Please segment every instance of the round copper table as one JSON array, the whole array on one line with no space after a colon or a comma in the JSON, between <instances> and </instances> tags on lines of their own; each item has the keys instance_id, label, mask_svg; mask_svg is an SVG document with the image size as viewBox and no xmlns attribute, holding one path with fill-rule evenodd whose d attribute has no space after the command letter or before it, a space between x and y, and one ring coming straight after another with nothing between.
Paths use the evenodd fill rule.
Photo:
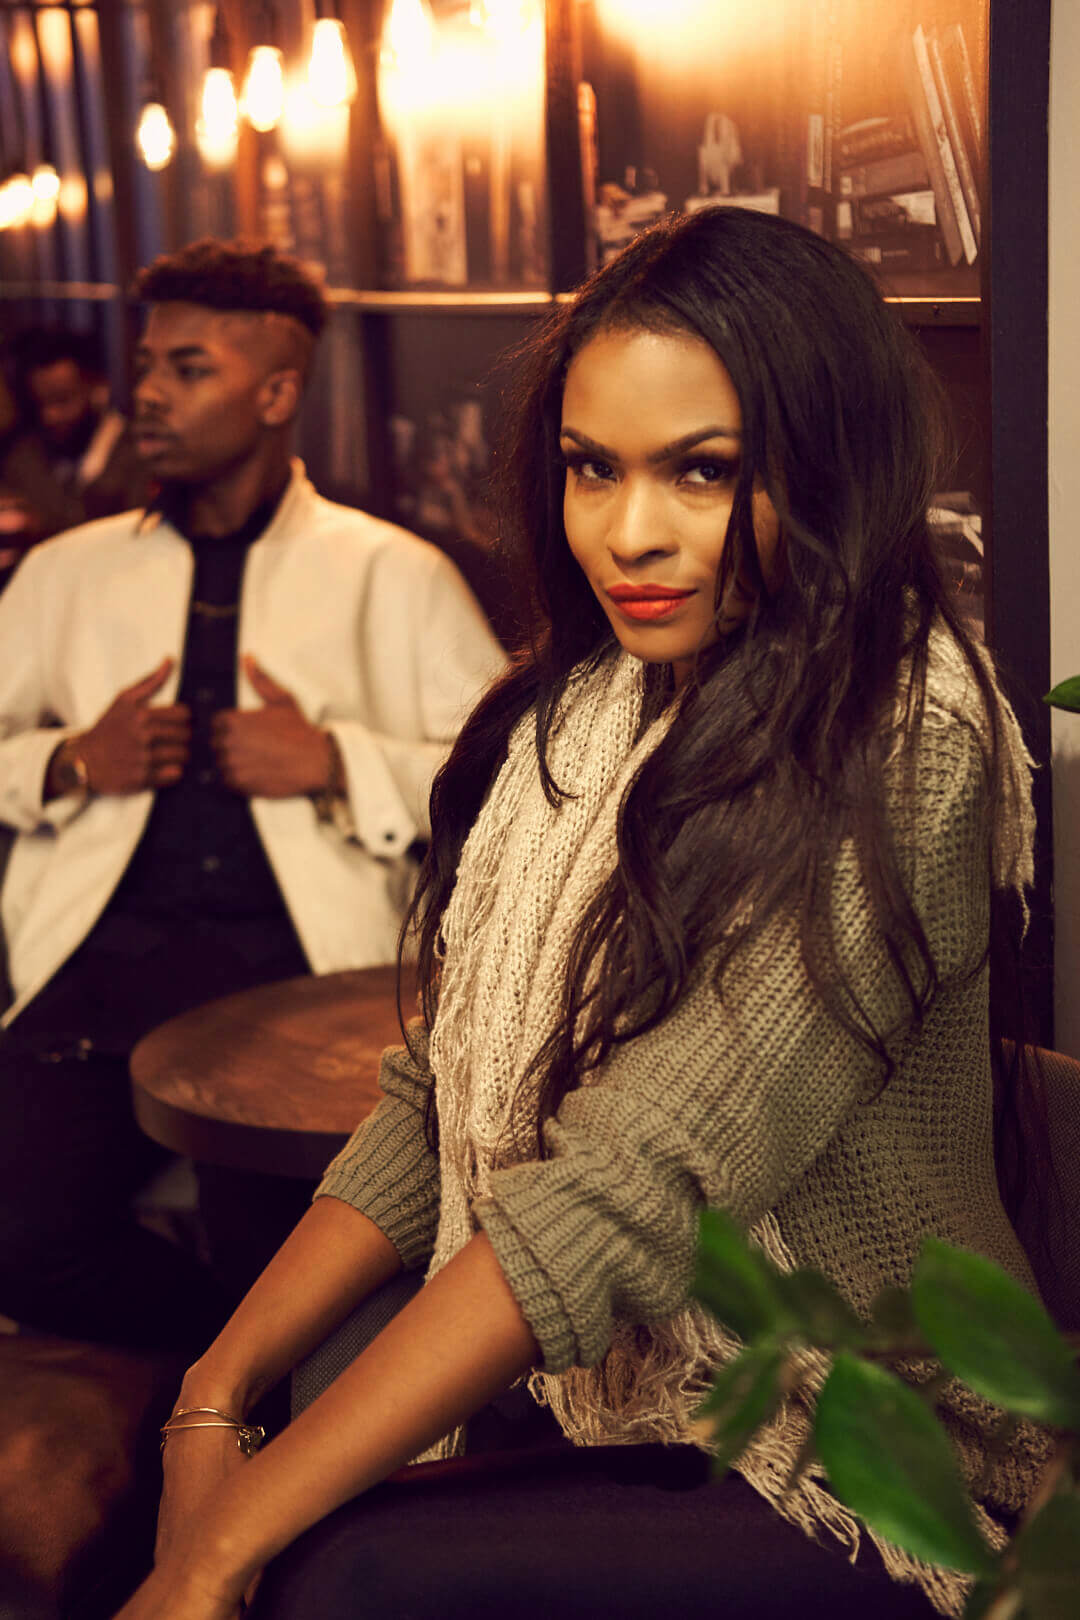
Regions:
<instances>
[{"instance_id":1,"label":"round copper table","mask_svg":"<svg viewBox=\"0 0 1080 1620\"><path fill-rule=\"evenodd\" d=\"M200 1006L159 1026L137 1044L131 1058L134 1110L141 1128L158 1143L203 1163L309 1179L317 1178L351 1132L380 1099L377 1081L381 1053L387 1046L400 1044L396 966L382 966L280 981ZM416 1006L413 970L402 969L401 1006L407 1019Z\"/></svg>"}]
</instances>

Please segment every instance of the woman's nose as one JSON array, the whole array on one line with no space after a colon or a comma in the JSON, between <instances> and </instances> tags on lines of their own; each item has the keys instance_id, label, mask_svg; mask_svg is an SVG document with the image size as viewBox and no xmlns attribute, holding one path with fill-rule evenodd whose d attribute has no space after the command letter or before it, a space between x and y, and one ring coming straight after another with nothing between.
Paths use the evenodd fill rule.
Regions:
<instances>
[{"instance_id":1,"label":"woman's nose","mask_svg":"<svg viewBox=\"0 0 1080 1620\"><path fill-rule=\"evenodd\" d=\"M627 564L639 562L647 557L669 555L675 548L673 538L664 524L662 499L647 484L628 479L620 488L610 518L607 539L609 551L615 559Z\"/></svg>"}]
</instances>

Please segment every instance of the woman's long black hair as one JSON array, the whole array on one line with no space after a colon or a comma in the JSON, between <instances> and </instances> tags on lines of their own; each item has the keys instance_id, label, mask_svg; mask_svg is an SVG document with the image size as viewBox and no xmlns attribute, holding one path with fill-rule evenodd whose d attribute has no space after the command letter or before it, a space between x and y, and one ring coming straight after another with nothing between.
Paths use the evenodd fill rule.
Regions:
<instances>
[{"instance_id":1,"label":"woman's long black hair","mask_svg":"<svg viewBox=\"0 0 1080 1620\"><path fill-rule=\"evenodd\" d=\"M883 1082L892 1070L885 1038L842 978L828 921L831 884L841 844L854 838L871 905L917 1026L937 987L937 965L905 887L885 808L884 771L896 735L887 724L903 669L909 730L922 716L930 626L944 622L963 650L987 711L987 780L994 780L1000 727L996 691L952 603L926 517L943 466L944 438L938 392L920 352L863 268L838 249L793 223L736 208L716 208L662 222L635 240L520 350L496 468L502 534L522 589L531 593L536 634L468 721L432 792L432 838L409 921L417 934L423 1006L430 1025L438 998L441 919L455 882L459 856L520 717L535 708L539 769L549 800L561 801L547 761L548 731L572 669L606 654L611 628L568 548L562 517L564 470L559 448L562 395L568 364L602 330L674 331L706 341L729 371L742 405L743 450L716 600L736 570L757 594L748 622L700 653L674 723L624 795L618 826L619 865L588 909L568 960L558 1029L534 1061L545 1118L613 1045L653 1026L675 1006L705 951L714 952L718 974L731 949L783 910L798 915L807 971L839 1021L880 1055ZM755 489L767 491L779 516L784 568L772 590L761 576L750 505ZM586 964L602 950L609 968L585 1005ZM669 700L661 673L651 672L653 705Z\"/></svg>"}]
</instances>

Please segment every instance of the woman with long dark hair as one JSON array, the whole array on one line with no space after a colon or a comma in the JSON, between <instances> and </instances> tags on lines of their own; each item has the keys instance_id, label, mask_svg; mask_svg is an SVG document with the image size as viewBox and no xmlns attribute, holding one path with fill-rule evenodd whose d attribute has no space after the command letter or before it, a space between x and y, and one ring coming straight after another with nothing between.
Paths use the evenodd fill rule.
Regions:
<instances>
[{"instance_id":1,"label":"woman with long dark hair","mask_svg":"<svg viewBox=\"0 0 1080 1620\"><path fill-rule=\"evenodd\" d=\"M304 1530L411 1458L452 1453L461 1424L521 1378L575 1445L702 1444L693 1415L712 1374L738 1347L687 1300L698 1211L726 1207L781 1267L820 1267L860 1311L883 1286L905 1283L925 1233L983 1252L1034 1288L995 1179L987 972L992 892L1022 895L1032 859L1028 762L1015 720L945 590L926 516L941 462L934 394L912 344L860 266L799 226L732 208L657 225L588 283L523 352L500 464L504 535L533 591L541 631L467 724L433 794L433 838L414 907L424 1015L383 1066L384 1100L330 1168L311 1210L185 1383L167 1436L159 1566L124 1618L232 1616L251 1577ZM786 1488L809 1428L805 1404L792 1398L741 1457L733 1491L713 1497L715 1608L741 1601L731 1571L755 1576L754 1615L959 1613L963 1583L880 1544L850 1568L806 1536L856 1557L859 1529L814 1469ZM353 1363L253 1461L239 1456L236 1427L255 1401L383 1284L426 1269L427 1282ZM389 1591L362 1501L351 1511L357 1611L430 1616L484 1613L472 1543L434 1595L415 1584L434 1553L425 1540ZM1040 1454L1031 1435L990 1452L991 1411L953 1390L947 1417L992 1536L1029 1495ZM534 1610L517 1591L502 1612L568 1614L588 1556L577 1540L559 1604ZM610 1614L649 1614L645 1585L610 1597ZM398 1495L393 1519L424 1534L419 1498ZM540 1521L520 1480L512 1541ZM277 1613L339 1613L325 1596ZM650 1546L651 1569L679 1581Z\"/></svg>"}]
</instances>

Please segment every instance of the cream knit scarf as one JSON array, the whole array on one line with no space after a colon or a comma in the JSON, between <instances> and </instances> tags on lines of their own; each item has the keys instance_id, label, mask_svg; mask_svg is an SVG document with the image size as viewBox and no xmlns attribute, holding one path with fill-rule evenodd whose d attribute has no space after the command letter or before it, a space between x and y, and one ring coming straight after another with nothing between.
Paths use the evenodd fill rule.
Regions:
<instances>
[{"instance_id":1,"label":"cream knit scarf","mask_svg":"<svg viewBox=\"0 0 1080 1620\"><path fill-rule=\"evenodd\" d=\"M556 808L545 799L537 768L534 715L525 715L511 736L505 761L463 849L455 889L443 918L445 952L438 1011L430 1043L440 1130L441 1222L429 1276L445 1266L475 1234L472 1203L488 1194L493 1170L535 1157L536 1094L523 1087L527 1068L558 1022L568 952L589 903L617 864L617 813L630 782L672 724L674 704L640 735L644 666L616 650L593 672L573 676L550 736L549 755L554 780L570 794ZM693 1416L715 1369L738 1353L739 1342L694 1305L657 1327L621 1326L600 1366L531 1378L534 1396L551 1407L564 1432L577 1444L702 1441ZM737 1466L755 1488L809 1534L830 1530L855 1557L859 1543L858 1522L825 1490L820 1471L811 1471L792 1492L785 1486L809 1430L809 1414L798 1401L791 1401L757 1436ZM963 1583L882 1546L887 1565L898 1577L918 1580L943 1613L959 1613ZM951 687L959 700L970 687L950 638L935 637L936 690ZM785 1270L794 1265L774 1218L768 1214L750 1235ZM444 1456L456 1449L459 1436L449 1436L427 1456ZM1002 863L1011 867L1021 856L1018 838Z\"/></svg>"}]
</instances>

